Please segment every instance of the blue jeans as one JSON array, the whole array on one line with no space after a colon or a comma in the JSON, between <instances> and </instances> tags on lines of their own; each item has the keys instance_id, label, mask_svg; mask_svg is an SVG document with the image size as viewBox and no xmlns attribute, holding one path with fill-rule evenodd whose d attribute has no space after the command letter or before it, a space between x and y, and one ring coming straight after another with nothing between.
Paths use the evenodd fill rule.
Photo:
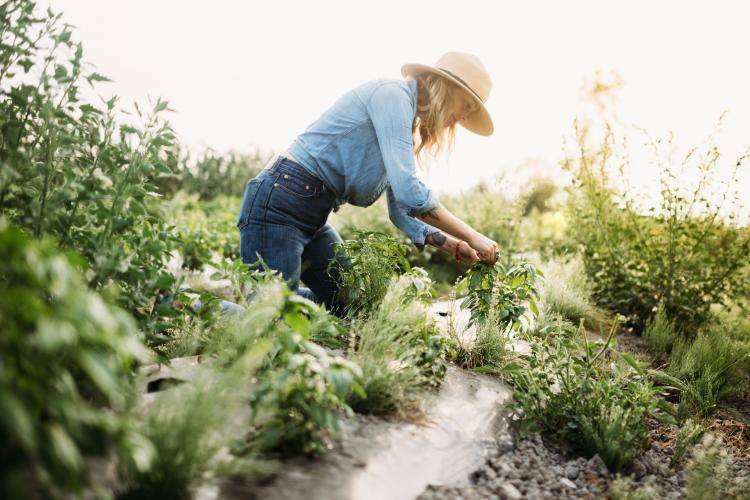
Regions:
<instances>
[{"instance_id":1,"label":"blue jeans","mask_svg":"<svg viewBox=\"0 0 750 500\"><path fill-rule=\"evenodd\" d=\"M269 268L279 271L292 290L305 297L323 304L334 314L342 316L344 305L337 300L338 287L338 275L335 264L328 272L329 264L334 258L340 265L346 265L346 258L334 251L333 244L343 241L337 231L326 221L333 208L335 196L320 180L299 164L283 156L279 156L271 167L262 171L247 183L237 223L240 234L240 255L245 264L255 264L260 256ZM299 287L300 279L308 287Z\"/></svg>"}]
</instances>

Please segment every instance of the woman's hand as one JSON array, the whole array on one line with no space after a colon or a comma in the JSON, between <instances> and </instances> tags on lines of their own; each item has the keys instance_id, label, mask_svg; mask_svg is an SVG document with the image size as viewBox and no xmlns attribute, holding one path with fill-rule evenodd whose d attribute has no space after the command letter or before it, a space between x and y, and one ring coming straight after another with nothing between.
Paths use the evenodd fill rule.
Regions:
<instances>
[{"instance_id":1,"label":"woman's hand","mask_svg":"<svg viewBox=\"0 0 750 500\"><path fill-rule=\"evenodd\" d=\"M487 264L494 264L497 260L499 247L497 243L489 238L477 232L473 237L467 240L469 244L477 253L480 260Z\"/></svg>"},{"instance_id":2,"label":"woman's hand","mask_svg":"<svg viewBox=\"0 0 750 500\"><path fill-rule=\"evenodd\" d=\"M477 252L467 243L461 240L457 240L456 246L454 250L454 254L459 262L463 262L472 265L476 263L479 259Z\"/></svg>"}]
</instances>

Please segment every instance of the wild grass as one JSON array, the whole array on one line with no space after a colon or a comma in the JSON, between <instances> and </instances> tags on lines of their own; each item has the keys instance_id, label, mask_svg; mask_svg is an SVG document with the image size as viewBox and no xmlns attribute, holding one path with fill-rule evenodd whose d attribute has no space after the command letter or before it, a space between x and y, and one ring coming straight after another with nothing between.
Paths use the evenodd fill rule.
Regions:
<instances>
[{"instance_id":1,"label":"wild grass","mask_svg":"<svg viewBox=\"0 0 750 500\"><path fill-rule=\"evenodd\" d=\"M684 494L686 499L691 500L720 499L726 498L733 499L746 499L750 490L750 478L747 474L738 476L734 474L730 467L731 458L728 452L723 448L723 444L720 438L708 432L703 438L701 443L695 448L694 457L688 468L689 472Z\"/></svg>"},{"instance_id":2,"label":"wild grass","mask_svg":"<svg viewBox=\"0 0 750 500\"><path fill-rule=\"evenodd\" d=\"M659 359L666 359L678 338L674 322L669 320L663 307L659 306L654 317L647 321L643 334L643 338L652 354Z\"/></svg>"},{"instance_id":3,"label":"wild grass","mask_svg":"<svg viewBox=\"0 0 750 500\"><path fill-rule=\"evenodd\" d=\"M729 338L725 325L713 324L700 332L693 340L681 339L673 347L668 373L683 382L679 408L679 414L684 418L689 415L708 416L719 402L737 394L746 386L747 380L745 374L750 356L747 350Z\"/></svg>"},{"instance_id":4,"label":"wild grass","mask_svg":"<svg viewBox=\"0 0 750 500\"><path fill-rule=\"evenodd\" d=\"M433 384L435 373L433 364L443 365L444 361L438 356L424 356L434 351L429 342L437 333L425 305L420 301L405 300L409 294L409 280L400 278L389 286L381 303L368 318L361 317L355 320L351 326L355 341L349 352L349 358L362 368L361 385L366 395L352 394L349 400L350 405L356 412L383 414L405 414L418 408L421 395L425 388Z\"/></svg>"},{"instance_id":5,"label":"wild grass","mask_svg":"<svg viewBox=\"0 0 750 500\"><path fill-rule=\"evenodd\" d=\"M545 273L545 280L542 293L542 314L558 314L577 326L583 319L588 328L601 332L606 326L606 314L594 304L591 293L592 287L585 273L582 261L578 257L570 258L560 257L546 261L543 265Z\"/></svg>"}]
</instances>

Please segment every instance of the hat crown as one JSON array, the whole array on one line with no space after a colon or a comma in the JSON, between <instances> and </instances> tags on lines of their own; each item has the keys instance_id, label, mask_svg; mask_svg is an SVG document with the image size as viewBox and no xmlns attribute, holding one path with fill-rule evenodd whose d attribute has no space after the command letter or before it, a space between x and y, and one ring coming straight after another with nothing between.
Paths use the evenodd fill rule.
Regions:
<instances>
[{"instance_id":1,"label":"hat crown","mask_svg":"<svg viewBox=\"0 0 750 500\"><path fill-rule=\"evenodd\" d=\"M482 102L486 102L492 87L492 82L489 74L482 63L479 58L471 54L459 52L447 52L440 57L434 65L435 68L448 72L460 80L476 94Z\"/></svg>"}]
</instances>

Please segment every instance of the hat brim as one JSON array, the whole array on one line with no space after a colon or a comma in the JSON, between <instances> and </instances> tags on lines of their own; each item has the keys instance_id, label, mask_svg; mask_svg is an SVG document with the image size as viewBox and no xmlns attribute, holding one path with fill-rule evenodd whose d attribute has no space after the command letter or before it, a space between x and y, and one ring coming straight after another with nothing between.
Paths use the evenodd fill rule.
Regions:
<instances>
[{"instance_id":1,"label":"hat brim","mask_svg":"<svg viewBox=\"0 0 750 500\"><path fill-rule=\"evenodd\" d=\"M409 76L416 76L425 73L432 73L446 78L461 88L479 105L479 109L465 117L464 119L458 122L462 126L470 131L483 136L490 136L494 131L494 126L490 115L483 102L463 83L448 73L432 66L420 64L406 64L401 67L401 72L404 77Z\"/></svg>"}]
</instances>

